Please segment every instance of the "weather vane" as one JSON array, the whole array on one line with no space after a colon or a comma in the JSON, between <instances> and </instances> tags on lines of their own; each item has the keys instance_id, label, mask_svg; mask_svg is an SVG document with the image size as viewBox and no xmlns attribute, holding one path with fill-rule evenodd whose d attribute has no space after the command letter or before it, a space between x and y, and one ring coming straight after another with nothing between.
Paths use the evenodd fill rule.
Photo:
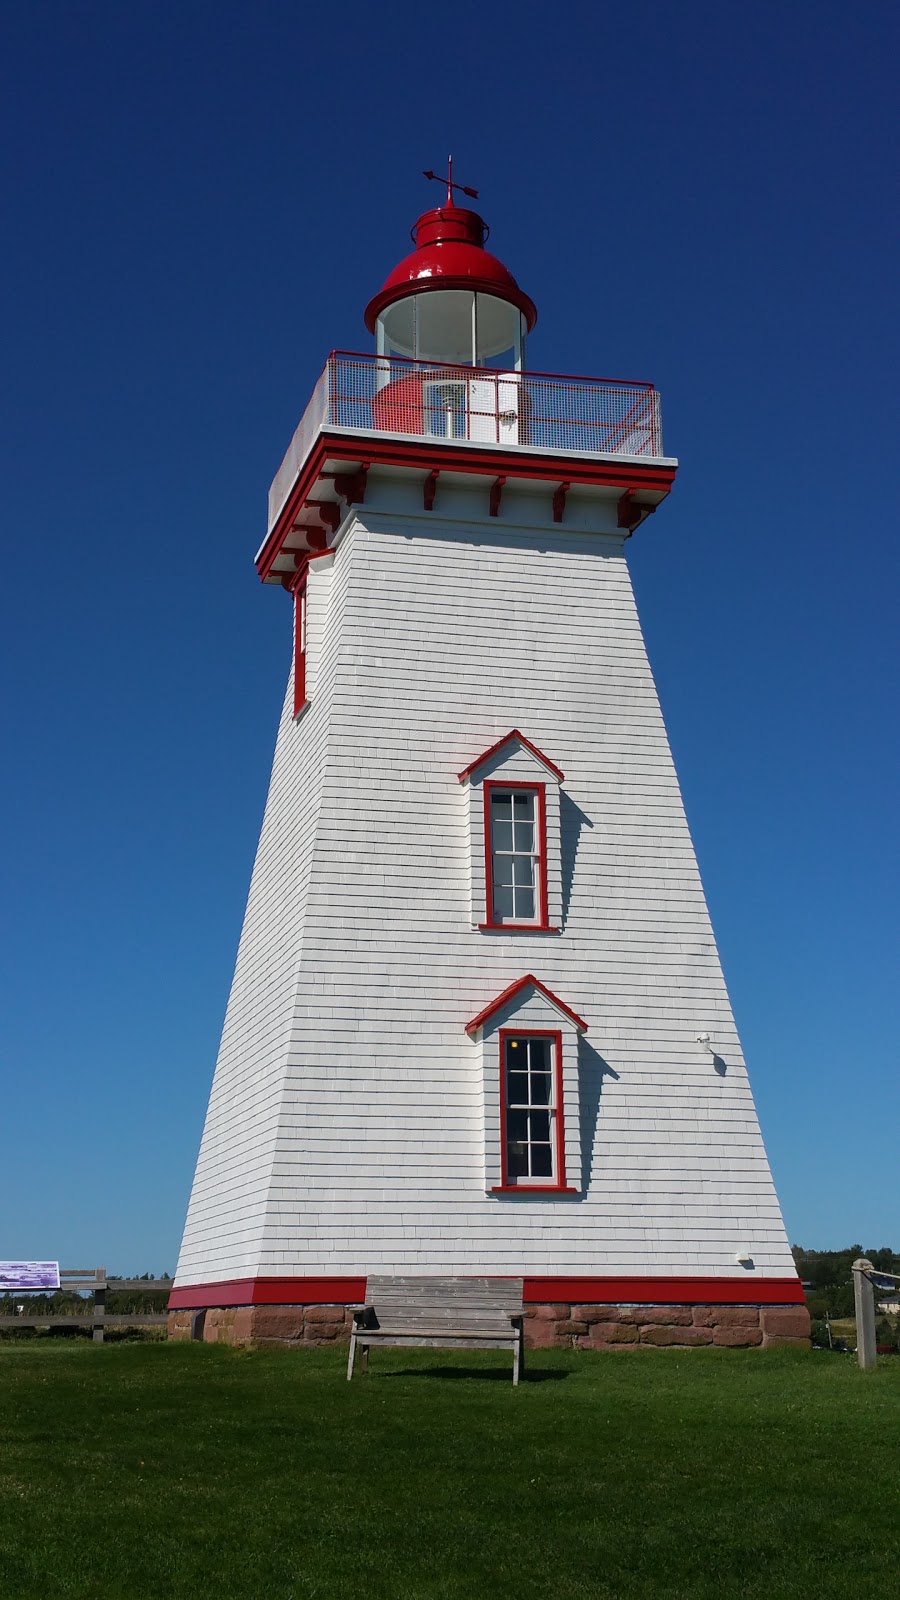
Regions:
<instances>
[{"instance_id":1,"label":"weather vane","mask_svg":"<svg viewBox=\"0 0 900 1600\"><path fill-rule=\"evenodd\" d=\"M442 182L446 181L447 186L447 204L453 205L453 190L458 189L465 195L472 198L478 198L478 190L461 184L455 184L452 180L452 156L448 156L448 173L445 181L439 174L427 169L422 173L427 179Z\"/></svg>"}]
</instances>

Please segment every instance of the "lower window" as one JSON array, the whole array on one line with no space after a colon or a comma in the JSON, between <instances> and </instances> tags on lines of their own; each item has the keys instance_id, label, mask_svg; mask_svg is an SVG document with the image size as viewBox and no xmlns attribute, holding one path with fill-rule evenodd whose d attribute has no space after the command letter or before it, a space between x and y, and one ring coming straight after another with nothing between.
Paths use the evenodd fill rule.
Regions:
<instances>
[{"instance_id":1,"label":"lower window","mask_svg":"<svg viewBox=\"0 0 900 1600\"><path fill-rule=\"evenodd\" d=\"M516 1033L501 1031L501 1098L503 1158L502 1187L534 1186L564 1187L561 1092L561 1036L558 1032Z\"/></svg>"}]
</instances>

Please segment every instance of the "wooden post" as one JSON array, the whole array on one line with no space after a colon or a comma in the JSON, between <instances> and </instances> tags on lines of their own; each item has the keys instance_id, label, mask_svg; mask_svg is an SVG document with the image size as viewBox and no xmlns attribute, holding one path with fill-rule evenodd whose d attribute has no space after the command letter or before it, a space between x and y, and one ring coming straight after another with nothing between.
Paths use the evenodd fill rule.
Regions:
<instances>
[{"instance_id":1,"label":"wooden post","mask_svg":"<svg viewBox=\"0 0 900 1600\"><path fill-rule=\"evenodd\" d=\"M104 1336L106 1293L106 1272L104 1267L96 1267L95 1272L95 1280L92 1336L93 1342L103 1343Z\"/></svg>"},{"instance_id":2,"label":"wooden post","mask_svg":"<svg viewBox=\"0 0 900 1600\"><path fill-rule=\"evenodd\" d=\"M854 1288L858 1362L861 1369L868 1370L876 1365L876 1349L874 1287L870 1275L874 1270L872 1262L866 1258L858 1258L852 1265Z\"/></svg>"}]
</instances>

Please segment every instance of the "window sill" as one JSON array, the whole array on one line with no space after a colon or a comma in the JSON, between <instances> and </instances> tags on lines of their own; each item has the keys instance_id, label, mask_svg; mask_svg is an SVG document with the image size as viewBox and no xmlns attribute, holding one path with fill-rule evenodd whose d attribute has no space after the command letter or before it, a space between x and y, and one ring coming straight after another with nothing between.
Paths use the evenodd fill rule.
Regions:
<instances>
[{"instance_id":1,"label":"window sill","mask_svg":"<svg viewBox=\"0 0 900 1600\"><path fill-rule=\"evenodd\" d=\"M505 923L486 923L476 924L478 931L486 931L502 933L507 932L521 932L558 934L562 931L560 927L548 924L522 923L509 922Z\"/></svg>"},{"instance_id":2,"label":"window sill","mask_svg":"<svg viewBox=\"0 0 900 1600\"><path fill-rule=\"evenodd\" d=\"M574 1186L524 1184L522 1185L505 1185L493 1186L487 1193L522 1196L555 1194L560 1196L567 1195L577 1195L582 1192Z\"/></svg>"}]
</instances>

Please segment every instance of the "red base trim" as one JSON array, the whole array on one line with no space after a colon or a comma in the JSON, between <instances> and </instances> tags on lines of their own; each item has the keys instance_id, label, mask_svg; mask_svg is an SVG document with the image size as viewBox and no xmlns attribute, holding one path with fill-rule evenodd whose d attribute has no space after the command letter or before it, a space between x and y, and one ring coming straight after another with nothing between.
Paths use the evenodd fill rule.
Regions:
<instances>
[{"instance_id":1,"label":"red base trim","mask_svg":"<svg viewBox=\"0 0 900 1600\"><path fill-rule=\"evenodd\" d=\"M525 1303L565 1302L623 1304L631 1303L778 1304L805 1304L805 1297L799 1278L758 1278L748 1273L741 1277L556 1277L525 1277L523 1296Z\"/></svg>"},{"instance_id":2,"label":"red base trim","mask_svg":"<svg viewBox=\"0 0 900 1600\"><path fill-rule=\"evenodd\" d=\"M336 1304L361 1303L365 1300L366 1277L320 1277L316 1278L258 1277L172 1288L168 1305L169 1310L259 1305L331 1303Z\"/></svg>"},{"instance_id":3,"label":"red base trim","mask_svg":"<svg viewBox=\"0 0 900 1600\"><path fill-rule=\"evenodd\" d=\"M614 1304L645 1303L804 1305L805 1297L799 1278L757 1278L749 1273L739 1277L686 1276L682 1277L597 1276L589 1277L525 1277L524 1298L525 1304L563 1302ZM167 1309L171 1310L258 1305L301 1304L360 1304L365 1302L367 1279L363 1276L349 1277L269 1277L247 1278L173 1288Z\"/></svg>"}]
</instances>

